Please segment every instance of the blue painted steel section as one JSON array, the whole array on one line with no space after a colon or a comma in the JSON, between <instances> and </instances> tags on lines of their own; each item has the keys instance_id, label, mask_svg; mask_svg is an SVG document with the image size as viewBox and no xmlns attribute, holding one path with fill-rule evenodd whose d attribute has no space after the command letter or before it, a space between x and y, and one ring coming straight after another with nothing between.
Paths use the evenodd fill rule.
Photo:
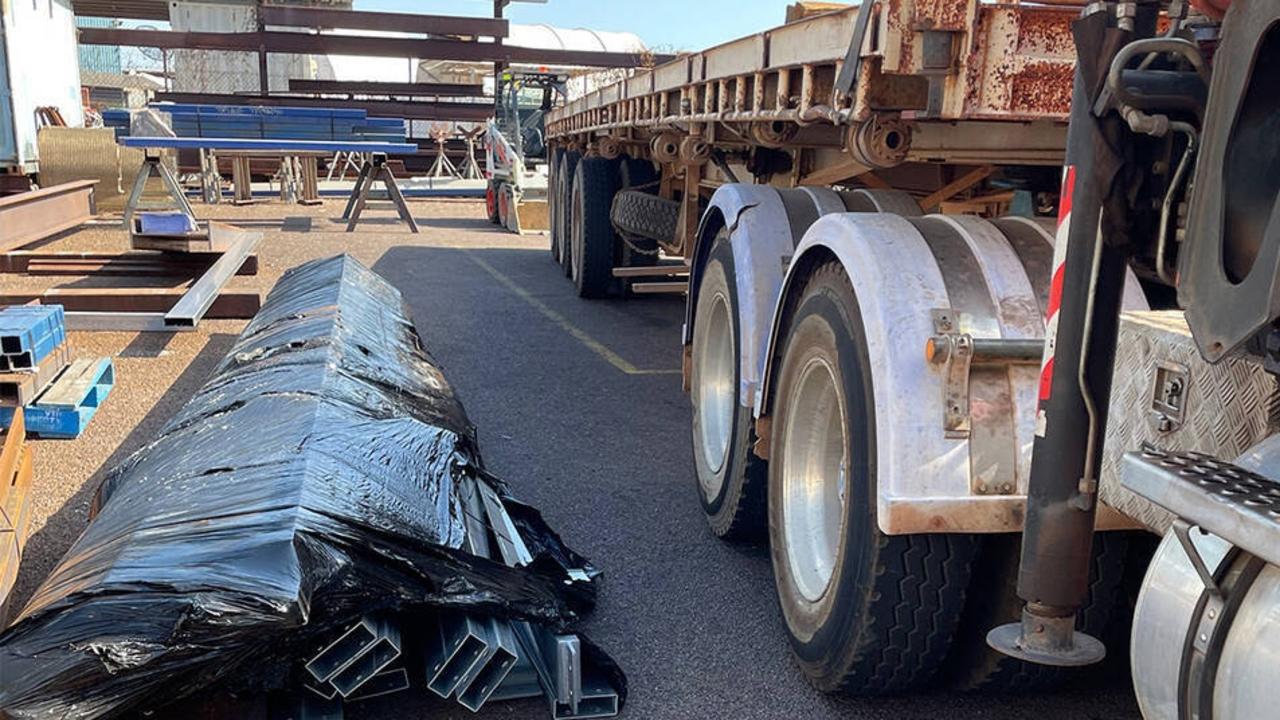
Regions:
<instances>
[{"instance_id":1,"label":"blue painted steel section","mask_svg":"<svg viewBox=\"0 0 1280 720\"><path fill-rule=\"evenodd\" d=\"M62 305L9 306L0 311L0 354L8 355L31 354L32 367L37 364L65 340L65 313Z\"/></svg>"},{"instance_id":2,"label":"blue painted steel section","mask_svg":"<svg viewBox=\"0 0 1280 720\"><path fill-rule=\"evenodd\" d=\"M418 145L404 143L263 139L140 137L119 137L118 142L125 147L265 151L365 152L391 154L412 154L417 152Z\"/></svg>"},{"instance_id":3,"label":"blue painted steel section","mask_svg":"<svg viewBox=\"0 0 1280 720\"><path fill-rule=\"evenodd\" d=\"M246 106L220 106L155 103L152 108L169 114L172 129L177 136L185 138L306 140L315 141L404 143L406 134L406 122L396 118L368 118L365 111L334 108L273 108ZM130 136L131 115L127 110L108 110L103 113L104 125L117 129L117 136ZM278 109L300 112L273 113L268 111Z\"/></svg>"},{"instance_id":4,"label":"blue painted steel section","mask_svg":"<svg viewBox=\"0 0 1280 720\"><path fill-rule=\"evenodd\" d=\"M367 111L360 109L300 107L195 104L157 102L149 104L151 108L161 112L180 113L197 113L203 115L249 115L295 117L310 117L366 119Z\"/></svg>"}]
</instances>

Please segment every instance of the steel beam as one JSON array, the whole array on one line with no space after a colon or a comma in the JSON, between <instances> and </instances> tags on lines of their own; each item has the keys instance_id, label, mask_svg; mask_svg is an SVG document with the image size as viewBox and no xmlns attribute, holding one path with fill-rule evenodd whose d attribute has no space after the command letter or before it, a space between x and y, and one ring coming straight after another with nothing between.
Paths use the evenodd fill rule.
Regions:
<instances>
[{"instance_id":1,"label":"steel beam","mask_svg":"<svg viewBox=\"0 0 1280 720\"><path fill-rule=\"evenodd\" d=\"M238 270L262 239L262 232L241 231L241 235L204 274L193 283L182 297L165 315L165 326L173 328L193 328L210 308L221 292L224 285Z\"/></svg>"},{"instance_id":2,"label":"steel beam","mask_svg":"<svg viewBox=\"0 0 1280 720\"><path fill-rule=\"evenodd\" d=\"M85 311L66 311L65 316L66 329L70 331L103 332L170 332L174 330L165 325L163 312L107 312Z\"/></svg>"},{"instance_id":3,"label":"steel beam","mask_svg":"<svg viewBox=\"0 0 1280 720\"><path fill-rule=\"evenodd\" d=\"M78 16L165 21L169 21L169 4L167 0L72 0L73 13Z\"/></svg>"},{"instance_id":4,"label":"steel beam","mask_svg":"<svg viewBox=\"0 0 1280 720\"><path fill-rule=\"evenodd\" d=\"M79 28L81 45L129 46L182 49L256 52L264 48L267 52L299 54L324 54L478 62L502 62L553 66L610 67L632 68L665 63L673 59L672 55L643 55L639 53L537 49L503 44L448 40L300 33L271 31L232 33L208 32L187 32L122 28Z\"/></svg>"},{"instance_id":5,"label":"steel beam","mask_svg":"<svg viewBox=\"0 0 1280 720\"><path fill-rule=\"evenodd\" d=\"M168 313L187 291L181 288L121 288L60 287L38 292L8 291L0 293L0 305L39 302L43 304L62 304L68 312L87 311L105 313ZM204 317L222 319L251 319L261 307L261 299L258 291L224 291L214 300Z\"/></svg>"},{"instance_id":6,"label":"steel beam","mask_svg":"<svg viewBox=\"0 0 1280 720\"><path fill-rule=\"evenodd\" d=\"M35 275L115 275L181 277L195 277L203 273L215 262L221 253L113 253L12 251L0 255L0 273L25 273ZM237 275L256 275L258 270L258 257L251 254L237 271Z\"/></svg>"},{"instance_id":7,"label":"steel beam","mask_svg":"<svg viewBox=\"0 0 1280 720\"><path fill-rule=\"evenodd\" d=\"M484 97L484 84L419 83L408 82L353 81L301 79L289 79L289 92L293 93L362 95L427 97L432 96L473 97Z\"/></svg>"},{"instance_id":8,"label":"steel beam","mask_svg":"<svg viewBox=\"0 0 1280 720\"><path fill-rule=\"evenodd\" d=\"M363 109L372 116L396 117L411 120L425 120L475 122L482 122L492 117L494 112L492 103L483 102L432 102L347 100L296 96L206 93L161 92L156 94L156 101L198 104L245 105L281 107L334 107Z\"/></svg>"},{"instance_id":9,"label":"steel beam","mask_svg":"<svg viewBox=\"0 0 1280 720\"><path fill-rule=\"evenodd\" d=\"M335 29L350 29L418 33L434 35L452 35L506 38L509 34L509 24L506 20L489 18L382 12L357 11L312 7L303 7L276 5L263 5L259 11L262 22L267 25Z\"/></svg>"},{"instance_id":10,"label":"steel beam","mask_svg":"<svg viewBox=\"0 0 1280 720\"><path fill-rule=\"evenodd\" d=\"M93 190L96 180L85 180L66 183L6 197L0 199L0 251L8 251L50 237L55 234L75 227L92 218L95 213Z\"/></svg>"}]
</instances>

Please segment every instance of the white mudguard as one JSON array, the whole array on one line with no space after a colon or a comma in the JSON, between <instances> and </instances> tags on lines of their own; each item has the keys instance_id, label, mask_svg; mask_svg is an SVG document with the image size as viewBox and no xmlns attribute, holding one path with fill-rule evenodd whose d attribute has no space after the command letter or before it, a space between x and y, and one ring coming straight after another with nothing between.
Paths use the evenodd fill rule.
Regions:
<instances>
[{"instance_id":1,"label":"white mudguard","mask_svg":"<svg viewBox=\"0 0 1280 720\"><path fill-rule=\"evenodd\" d=\"M801 290L815 254L833 256L843 265L859 302L871 368L877 441L878 525L887 534L935 532L1011 532L1021 530L1030 465L1039 368L1034 365L1015 365L971 374L969 398L973 430L969 437L948 436L945 427L946 366L926 360L925 343L936 333L935 314L950 312L959 322L958 330L977 339L1044 339L1042 280L1028 275L1037 265L996 226L978 217L934 215L911 219L883 213L827 214L811 226L797 248L775 310L769 349L762 356L767 362L780 347L785 299ZM768 414L770 368L766 365L754 404L758 416ZM1035 229L1040 257L1049 251L1053 238L1040 225L1026 220L1025 227ZM1140 295L1127 294L1127 305L1146 306ZM1102 514L1099 526L1109 526L1115 517Z\"/></svg>"},{"instance_id":2,"label":"white mudguard","mask_svg":"<svg viewBox=\"0 0 1280 720\"><path fill-rule=\"evenodd\" d=\"M906 194L893 191L859 191L839 193L828 188L811 187L780 189L764 185L726 184L716 190L702 219L693 253L683 338L686 348L692 343L694 316L703 269L712 244L721 227L729 228L734 257L734 276L739 306L740 350L739 402L749 408L754 402L762 375L769 338L769 323L796 245L809 227L820 217L858 207L875 207L909 212L915 205Z\"/></svg>"}]
</instances>

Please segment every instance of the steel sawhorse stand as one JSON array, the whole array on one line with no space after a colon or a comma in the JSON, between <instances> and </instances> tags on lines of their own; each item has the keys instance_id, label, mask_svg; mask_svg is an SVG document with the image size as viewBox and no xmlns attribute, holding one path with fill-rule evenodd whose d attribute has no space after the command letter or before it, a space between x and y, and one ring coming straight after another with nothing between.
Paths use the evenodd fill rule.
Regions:
<instances>
[{"instance_id":1,"label":"steel sawhorse stand","mask_svg":"<svg viewBox=\"0 0 1280 720\"><path fill-rule=\"evenodd\" d=\"M387 166L387 155L382 153L373 153L370 161L365 163L361 169L342 216L348 223L345 231L352 232L359 220L374 182L380 180L385 187L388 197L395 206L400 219L405 222L413 233L418 233L419 229L408 208L394 176Z\"/></svg>"},{"instance_id":2,"label":"steel sawhorse stand","mask_svg":"<svg viewBox=\"0 0 1280 720\"><path fill-rule=\"evenodd\" d=\"M169 196L174 202L177 210L185 214L190 219L190 228L198 225L193 209L174 174L163 162L159 155L146 152L123 211L123 219L126 229L133 230L133 217L139 206L147 182L154 174L159 176Z\"/></svg>"}]
</instances>

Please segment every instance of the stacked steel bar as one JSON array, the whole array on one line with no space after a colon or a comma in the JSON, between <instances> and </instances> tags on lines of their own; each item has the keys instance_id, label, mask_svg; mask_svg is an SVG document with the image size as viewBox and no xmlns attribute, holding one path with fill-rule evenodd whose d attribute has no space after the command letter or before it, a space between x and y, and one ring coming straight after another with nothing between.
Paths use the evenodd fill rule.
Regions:
<instances>
[{"instance_id":1,"label":"stacked steel bar","mask_svg":"<svg viewBox=\"0 0 1280 720\"><path fill-rule=\"evenodd\" d=\"M211 695L260 687L274 677L281 687L300 688L304 678L301 660L313 657L363 618L423 618L449 611L501 621L530 622L560 634L593 605L595 589L589 564L561 542L536 511L511 499L483 470L472 427L444 377L424 350L396 290L359 263L344 256L309 263L286 273L209 380L149 444L107 475L99 491L99 512L0 639L0 705L12 719L117 716L156 705L157 699L175 700L207 688ZM470 486L492 490L537 560L514 568L468 552L463 489ZM396 665L381 666L389 648L358 668L343 662L327 683L351 667L351 698L396 681L395 672L366 687ZM626 681L604 654L580 639L584 657L593 657L619 696ZM278 677L282 668L296 668L292 678Z\"/></svg>"},{"instance_id":2,"label":"stacked steel bar","mask_svg":"<svg viewBox=\"0 0 1280 720\"><path fill-rule=\"evenodd\" d=\"M34 372L41 362L58 351L66 343L65 314L61 305L33 305L29 306L12 306L0 310L0 373L16 370Z\"/></svg>"},{"instance_id":3,"label":"stacked steel bar","mask_svg":"<svg viewBox=\"0 0 1280 720\"><path fill-rule=\"evenodd\" d=\"M179 138L286 139L348 142L380 142L401 143L405 141L406 127L404 119L368 117L366 110L325 107L270 107L251 105L222 105L179 103L153 103L150 109L170 115L172 132ZM103 115L104 125L117 129L117 136L131 136L132 115L129 110L106 110Z\"/></svg>"}]
</instances>

